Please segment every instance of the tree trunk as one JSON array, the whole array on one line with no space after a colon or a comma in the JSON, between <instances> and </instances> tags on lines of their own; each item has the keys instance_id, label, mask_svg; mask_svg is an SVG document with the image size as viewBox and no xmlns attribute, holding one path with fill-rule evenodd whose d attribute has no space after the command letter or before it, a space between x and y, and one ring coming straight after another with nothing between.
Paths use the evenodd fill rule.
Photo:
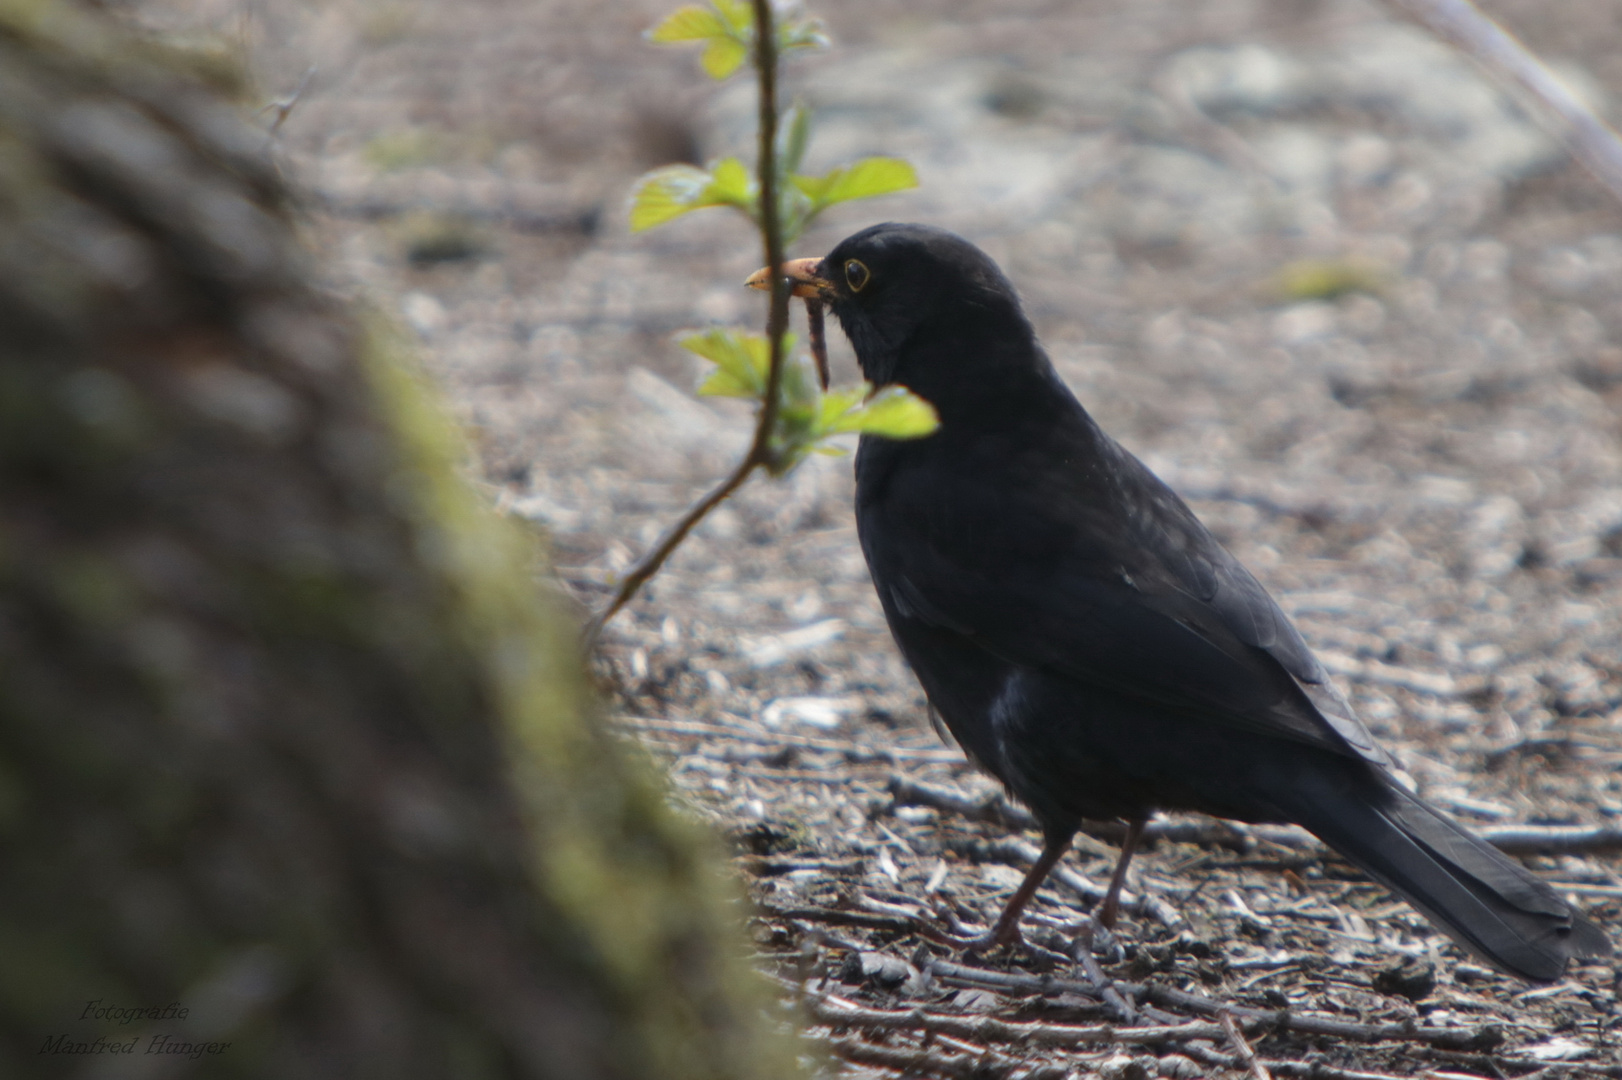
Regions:
<instances>
[{"instance_id":1,"label":"tree trunk","mask_svg":"<svg viewBox=\"0 0 1622 1080\"><path fill-rule=\"evenodd\" d=\"M794 1075L788 1042L766 1031L762 996L742 961L733 894L707 841L667 812L657 786L593 722L568 622L532 583L539 561L526 537L485 510L455 474L463 450L381 326L357 318L315 285L261 131L243 124L196 61L129 38L78 7L0 0L0 1075L387 1077L739 1078Z\"/></svg>"}]
</instances>

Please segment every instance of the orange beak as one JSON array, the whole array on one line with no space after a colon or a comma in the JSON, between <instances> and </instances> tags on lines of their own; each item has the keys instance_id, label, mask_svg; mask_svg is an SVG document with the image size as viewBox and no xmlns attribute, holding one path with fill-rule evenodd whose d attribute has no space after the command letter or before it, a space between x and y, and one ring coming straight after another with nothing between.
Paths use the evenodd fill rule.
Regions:
<instances>
[{"instance_id":1,"label":"orange beak","mask_svg":"<svg viewBox=\"0 0 1622 1080\"><path fill-rule=\"evenodd\" d=\"M833 288L833 283L818 274L823 260L819 258L803 258L784 262L781 273L792 283L791 295L804 298L827 299ZM745 286L766 291L771 290L771 272L769 268L762 268L749 276L745 282Z\"/></svg>"}]
</instances>

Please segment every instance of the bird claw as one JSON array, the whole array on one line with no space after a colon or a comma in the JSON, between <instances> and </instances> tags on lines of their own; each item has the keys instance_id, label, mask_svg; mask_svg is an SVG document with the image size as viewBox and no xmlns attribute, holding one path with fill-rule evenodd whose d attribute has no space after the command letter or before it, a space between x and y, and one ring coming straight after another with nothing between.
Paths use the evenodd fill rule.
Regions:
<instances>
[{"instance_id":1,"label":"bird claw","mask_svg":"<svg viewBox=\"0 0 1622 1080\"><path fill-rule=\"evenodd\" d=\"M1007 946L1011 948L1026 947L1027 943L1017 926L1007 931L1000 933L995 929L959 942L960 946L966 954L978 955L992 951L1001 946Z\"/></svg>"},{"instance_id":2,"label":"bird claw","mask_svg":"<svg viewBox=\"0 0 1622 1080\"><path fill-rule=\"evenodd\" d=\"M979 956L1005 946L1011 954L1020 954L1038 970L1049 970L1072 963L1074 958L1065 951L1055 949L1046 944L1041 944L1028 938L1016 928L1010 933L999 935L993 931L963 941L960 945L966 955Z\"/></svg>"},{"instance_id":3,"label":"bird claw","mask_svg":"<svg viewBox=\"0 0 1622 1080\"><path fill-rule=\"evenodd\" d=\"M953 927L959 934L956 944L965 954L974 956L986 954L1000 948L1006 948L1012 953L1024 951L1035 954L1051 952L1034 944L1024 935L1016 921L1012 923L1000 923L987 932L976 934L970 932L971 928L959 922Z\"/></svg>"}]
</instances>

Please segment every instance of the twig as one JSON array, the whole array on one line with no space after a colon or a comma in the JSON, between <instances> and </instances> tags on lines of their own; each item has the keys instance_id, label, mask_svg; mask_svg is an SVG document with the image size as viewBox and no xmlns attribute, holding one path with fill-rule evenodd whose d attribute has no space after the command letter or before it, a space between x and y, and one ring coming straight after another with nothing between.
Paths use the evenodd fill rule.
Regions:
<instances>
[{"instance_id":1,"label":"twig","mask_svg":"<svg viewBox=\"0 0 1622 1080\"><path fill-rule=\"evenodd\" d=\"M1514 37L1467 0L1390 0L1394 5L1470 57L1495 78L1520 88L1543 108L1533 110L1549 131L1616 197L1622 201L1622 140Z\"/></svg>"},{"instance_id":2,"label":"twig","mask_svg":"<svg viewBox=\"0 0 1622 1080\"><path fill-rule=\"evenodd\" d=\"M927 806L975 820L1021 829L1038 829L1039 825L1029 811L998 793L984 799L975 799L951 788L920 782L901 774L890 777L887 788L898 803ZM1310 847L1318 843L1309 833L1292 826L1242 826L1214 820L1194 821L1157 821L1147 823L1143 836L1147 840L1220 846L1243 852L1251 847L1251 838L1262 839L1288 847ZM1118 844L1125 837L1125 826L1118 822L1084 821L1079 831L1089 836Z\"/></svg>"},{"instance_id":3,"label":"twig","mask_svg":"<svg viewBox=\"0 0 1622 1080\"><path fill-rule=\"evenodd\" d=\"M791 921L800 921L839 925L917 935L945 944L958 944L924 919L892 915L882 915L813 906L782 908L762 903L756 906L763 917Z\"/></svg>"},{"instance_id":4,"label":"twig","mask_svg":"<svg viewBox=\"0 0 1622 1080\"><path fill-rule=\"evenodd\" d=\"M1622 850L1622 829L1600 826L1554 826L1516 825L1474 829L1479 837L1509 853L1586 854ZM1309 833L1295 826L1259 825L1240 826L1223 821L1151 821L1145 828L1144 839L1246 850L1248 838L1301 850L1322 849L1324 845ZM986 799L975 799L945 786L922 783L900 774L891 777L887 788L898 803L927 806L975 820L1026 830L1039 827L1028 811L998 794ZM1120 823L1086 821L1079 831L1102 840L1118 842L1125 832Z\"/></svg>"},{"instance_id":5,"label":"twig","mask_svg":"<svg viewBox=\"0 0 1622 1080\"><path fill-rule=\"evenodd\" d=\"M1190 1039L1217 1040L1226 1036L1220 1025L1199 1020L1183 1024L1136 1027L1120 1027L1106 1024L1085 1026L1034 1022L1005 1021L988 1016L972 1016L927 1012L923 1009L887 1010L871 1008L831 995L812 1003L811 1014L821 1024L857 1026L878 1030L905 1030L942 1033L983 1042L1021 1043L1062 1048L1093 1044L1158 1046Z\"/></svg>"},{"instance_id":6,"label":"twig","mask_svg":"<svg viewBox=\"0 0 1622 1080\"><path fill-rule=\"evenodd\" d=\"M980 1054L946 1054L926 1048L915 1049L878 1045L856 1038L830 1039L829 1048L838 1057L857 1064L878 1066L912 1077L943 1077L966 1080L993 1080L1018 1074L1021 1080L1065 1080L1072 1072L1067 1066L1033 1065L987 1051Z\"/></svg>"},{"instance_id":7,"label":"twig","mask_svg":"<svg viewBox=\"0 0 1622 1080\"><path fill-rule=\"evenodd\" d=\"M788 324L790 287L784 275L774 270L784 264L784 248L777 188L780 178L777 163L777 48L774 18L770 0L753 0L755 19L755 61L759 78L759 135L757 172L760 194L761 227L764 237L766 265L773 268L767 326L769 365L764 401L750 454L759 464L770 465L773 454L769 443L776 426L783 370L783 337Z\"/></svg>"},{"instance_id":8,"label":"twig","mask_svg":"<svg viewBox=\"0 0 1622 1080\"><path fill-rule=\"evenodd\" d=\"M1422 1027L1412 1022L1385 1024L1367 1024L1305 1015L1287 1010L1260 1010L1232 1004L1148 982L1137 989L1149 1000L1165 1006L1184 1009L1215 1016L1226 1009L1238 1020L1255 1020L1268 1022L1278 1029L1366 1042L1393 1041L1417 1042L1448 1049L1480 1049L1494 1045L1502 1039L1501 1029L1495 1024L1485 1024L1474 1029L1458 1028ZM1117 986L1125 988L1134 985L1118 981Z\"/></svg>"},{"instance_id":9,"label":"twig","mask_svg":"<svg viewBox=\"0 0 1622 1080\"><path fill-rule=\"evenodd\" d=\"M1547 884L1557 892L1569 892L1581 895L1588 895L1614 897L1622 897L1622 885L1609 885L1590 883L1548 880Z\"/></svg>"},{"instance_id":10,"label":"twig","mask_svg":"<svg viewBox=\"0 0 1622 1080\"><path fill-rule=\"evenodd\" d=\"M1226 1008L1237 1021L1313 1035L1320 1035L1362 1042L1414 1042L1446 1048L1479 1049L1502 1039L1498 1025L1489 1024L1476 1028L1423 1027L1413 1023L1369 1024L1336 1020L1284 1010L1254 1009L1155 984L1115 980L1114 987L1133 998L1214 1017ZM1094 987L1085 982L1046 975L1024 975L986 970L934 959L927 966L928 973L942 981L1048 995L1067 991L1096 999Z\"/></svg>"},{"instance_id":11,"label":"twig","mask_svg":"<svg viewBox=\"0 0 1622 1080\"><path fill-rule=\"evenodd\" d=\"M1267 1069L1278 1076L1301 1077L1311 1080L1404 1080L1404 1078L1388 1074L1337 1068L1316 1060L1303 1062L1299 1061L1270 1061L1262 1062Z\"/></svg>"},{"instance_id":12,"label":"twig","mask_svg":"<svg viewBox=\"0 0 1622 1080\"><path fill-rule=\"evenodd\" d=\"M777 876L802 870L813 870L832 875L853 874L860 872L865 865L865 858L777 858L759 855L740 855L735 858L736 863L749 873L763 877Z\"/></svg>"},{"instance_id":13,"label":"twig","mask_svg":"<svg viewBox=\"0 0 1622 1080\"><path fill-rule=\"evenodd\" d=\"M1234 1048L1239 1059L1249 1070L1254 1080L1272 1080L1267 1068L1261 1063L1236 1023L1230 1011L1225 1009L1218 1013L1219 1022L1229 1042Z\"/></svg>"},{"instance_id":14,"label":"twig","mask_svg":"<svg viewBox=\"0 0 1622 1080\"><path fill-rule=\"evenodd\" d=\"M1194 1040L1233 1039L1223 1025L1199 1022L1136 1028L1116 1028L1106 1025L1085 1027L975 1019L926 1013L921 1010L877 1010L829 997L811 1005L813 1019L833 1027L852 1026L887 1032L955 1033L983 1039L1055 1047L1103 1045L1166 1049L1194 1057L1216 1068L1250 1068L1252 1076L1302 1077L1311 1080L1402 1080L1396 1075L1338 1068L1319 1061L1260 1060L1253 1052L1227 1055L1188 1044ZM971 1076L978 1077L1009 1075L1010 1060L994 1054L995 1067L979 1071L976 1066L993 1064L985 1059L935 1053L928 1050L884 1046L856 1038L828 1039L832 1052L846 1060L900 1071L907 1075ZM1038 1066L1021 1077L1066 1076L1049 1066ZM1236 1026L1232 1032L1249 1051Z\"/></svg>"},{"instance_id":15,"label":"twig","mask_svg":"<svg viewBox=\"0 0 1622 1080\"><path fill-rule=\"evenodd\" d=\"M265 112L274 112L275 116L268 130L271 135L277 135L295 107L303 97L317 71L316 65L310 65L298 85L287 97L269 102L260 110L261 114Z\"/></svg>"},{"instance_id":16,"label":"twig","mask_svg":"<svg viewBox=\"0 0 1622 1080\"><path fill-rule=\"evenodd\" d=\"M655 575L699 521L737 489L758 466L771 467L776 455L771 443L779 412L783 362L783 335L787 326L790 292L786 277L775 272L770 278L770 305L767 322L769 361L765 391L751 445L731 474L682 517L647 555L625 575L612 601L587 627L583 636L584 651L592 651L605 624ZM776 147L778 113L776 88L777 46L771 0L752 0L755 18L754 60L759 86L759 139L757 177L760 193L760 224L768 267L781 267L784 253L777 192L778 178Z\"/></svg>"},{"instance_id":17,"label":"twig","mask_svg":"<svg viewBox=\"0 0 1622 1080\"><path fill-rule=\"evenodd\" d=\"M1622 850L1622 829L1607 827L1514 825L1494 827L1480 830L1478 835L1503 851L1519 854L1533 853L1562 854L1600 853Z\"/></svg>"},{"instance_id":18,"label":"twig","mask_svg":"<svg viewBox=\"0 0 1622 1080\"><path fill-rule=\"evenodd\" d=\"M760 463L753 447L749 451L726 479L686 512L683 516L661 539L652 550L626 574L608 607L588 625L583 637L584 647L589 652L595 645L606 622L614 616L648 580L653 577L696 525L717 505L733 493L748 477Z\"/></svg>"},{"instance_id":19,"label":"twig","mask_svg":"<svg viewBox=\"0 0 1622 1080\"><path fill-rule=\"evenodd\" d=\"M1110 1008L1120 1022L1127 1024L1137 1023L1137 1012L1115 986L1112 980L1103 972L1092 951L1093 934L1083 935L1076 945L1075 958L1093 987L1093 995L1104 1001Z\"/></svg>"},{"instance_id":20,"label":"twig","mask_svg":"<svg viewBox=\"0 0 1622 1080\"><path fill-rule=\"evenodd\" d=\"M915 761L939 763L955 763L963 760L960 754L945 749L872 746L851 741L745 729L713 724L658 718L621 716L613 718L616 724L639 729L704 738L727 738L769 746L790 746L841 753L851 762L884 761L888 762Z\"/></svg>"},{"instance_id":21,"label":"twig","mask_svg":"<svg viewBox=\"0 0 1622 1080\"><path fill-rule=\"evenodd\" d=\"M957 815L969 820L982 821L1018 829L1036 829L1037 825L1033 816L1022 807L1009 801L999 793L983 799L975 799L955 789L921 782L903 774L895 774L889 778L887 789L898 804L925 806Z\"/></svg>"}]
</instances>

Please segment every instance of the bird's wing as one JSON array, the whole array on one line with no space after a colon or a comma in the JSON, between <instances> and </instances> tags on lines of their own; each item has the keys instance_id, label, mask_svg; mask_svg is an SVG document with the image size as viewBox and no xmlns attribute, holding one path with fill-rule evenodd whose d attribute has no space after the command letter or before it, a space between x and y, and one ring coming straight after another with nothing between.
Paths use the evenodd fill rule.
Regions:
<instances>
[{"instance_id":1,"label":"bird's wing","mask_svg":"<svg viewBox=\"0 0 1622 1080\"><path fill-rule=\"evenodd\" d=\"M1098 432L1088 468L1084 477L1053 468L1051 450L1023 462L999 460L1000 468L899 468L885 481L883 496L859 504L864 544L876 583L899 613L963 634L1008 661L1046 669L1233 725L1337 750L1383 763L1387 760L1290 622L1257 581L1211 536L1176 495L1135 459Z\"/></svg>"},{"instance_id":2,"label":"bird's wing","mask_svg":"<svg viewBox=\"0 0 1622 1080\"><path fill-rule=\"evenodd\" d=\"M1132 455L1112 444L1123 475L1136 474L1138 480L1129 487L1140 494L1145 507L1135 515L1135 538L1148 562L1165 570L1159 595L1145 597L1151 607L1199 631L1210 640L1228 635L1241 644L1264 653L1293 679L1330 730L1360 755L1381 763L1389 761L1292 622L1253 575L1212 536L1180 499Z\"/></svg>"}]
</instances>

